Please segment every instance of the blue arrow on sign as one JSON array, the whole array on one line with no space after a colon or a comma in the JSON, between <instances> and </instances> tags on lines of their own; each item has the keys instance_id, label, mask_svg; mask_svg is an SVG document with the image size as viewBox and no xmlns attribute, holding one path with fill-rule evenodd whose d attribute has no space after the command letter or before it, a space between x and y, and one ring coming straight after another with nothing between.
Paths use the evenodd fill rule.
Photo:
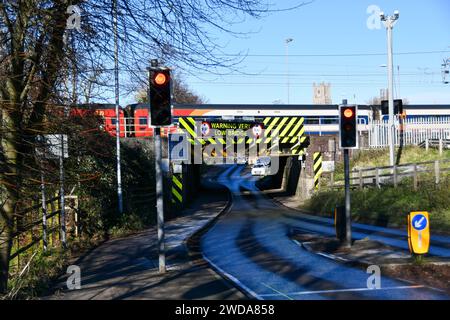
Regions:
<instances>
[{"instance_id":1,"label":"blue arrow on sign","mask_svg":"<svg viewBox=\"0 0 450 320\"><path fill-rule=\"evenodd\" d=\"M415 215L411 222L413 227L414 228L419 231L425 229L428 223L427 219L424 215L420 214L416 215Z\"/></svg>"}]
</instances>

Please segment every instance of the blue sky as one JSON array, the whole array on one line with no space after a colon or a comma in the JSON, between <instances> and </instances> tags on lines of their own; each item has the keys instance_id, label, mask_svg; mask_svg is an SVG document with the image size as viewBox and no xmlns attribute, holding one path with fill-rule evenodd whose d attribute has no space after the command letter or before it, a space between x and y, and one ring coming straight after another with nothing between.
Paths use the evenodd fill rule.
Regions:
<instances>
[{"instance_id":1,"label":"blue sky","mask_svg":"<svg viewBox=\"0 0 450 320\"><path fill-rule=\"evenodd\" d=\"M276 102L287 103L286 52L285 38L294 39L289 45L290 104L312 104L312 82L330 82L333 103L338 103L345 97L352 103L366 103L370 98L379 94L380 89L387 86L387 69L379 66L387 63L386 48L386 31L383 25L378 29L369 30L366 23L370 15L366 9L371 5L376 5L387 14L392 14L396 9L400 11L400 17L394 28L394 54L394 64L396 73L394 94L398 97L406 98L412 103L450 103L450 85L442 84L441 65L444 58L450 58L450 1L446 0L317 0L294 11L276 13L259 20L249 20L234 27L238 31L259 31L244 38L236 38L221 34L214 34L221 42L227 44L226 51L230 53L248 52L248 56L238 67L239 71L225 76L210 75L193 71L198 77L185 73L185 79L190 88L211 103L250 104L268 104ZM299 2L290 0L277 3L280 8ZM419 53L431 51L448 51L435 53Z\"/></svg>"}]
</instances>

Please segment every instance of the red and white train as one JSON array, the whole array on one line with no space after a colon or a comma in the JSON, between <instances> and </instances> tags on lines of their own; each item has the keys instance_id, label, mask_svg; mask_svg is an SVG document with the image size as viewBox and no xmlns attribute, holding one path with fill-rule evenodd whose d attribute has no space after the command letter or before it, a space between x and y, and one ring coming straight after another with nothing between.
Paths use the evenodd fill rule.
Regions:
<instances>
[{"instance_id":1,"label":"red and white train","mask_svg":"<svg viewBox=\"0 0 450 320\"><path fill-rule=\"evenodd\" d=\"M149 104L139 103L128 105L124 108L119 108L120 137L149 137L153 136L153 127L149 126L150 112ZM70 116L84 116L88 114L92 114L100 116L103 120L103 129L112 136L116 136L116 127L117 119L116 115L115 104L99 104L79 104L71 107L70 112ZM161 136L167 136L169 132L172 133L177 131L177 125L161 128Z\"/></svg>"},{"instance_id":2,"label":"red and white train","mask_svg":"<svg viewBox=\"0 0 450 320\"><path fill-rule=\"evenodd\" d=\"M235 120L250 118L257 120L269 116L275 117L280 116L303 116L305 120L305 127L307 134L318 134L335 133L338 127L338 105L228 105L206 104L202 105L180 104L174 104L172 112L174 125L162 128L161 132L163 136L177 131L178 117L192 117L199 120L209 120L231 118ZM153 137L153 129L150 125L150 105L141 103L127 105L119 110L120 137ZM116 116L114 104L81 104L71 107L71 114L81 116L89 112L99 115L104 119L104 128L111 136L116 136ZM450 119L450 105L404 105L406 119L431 119L440 118ZM368 125L371 120L379 118L380 106L358 105L358 120L361 131L368 130Z\"/></svg>"}]
</instances>

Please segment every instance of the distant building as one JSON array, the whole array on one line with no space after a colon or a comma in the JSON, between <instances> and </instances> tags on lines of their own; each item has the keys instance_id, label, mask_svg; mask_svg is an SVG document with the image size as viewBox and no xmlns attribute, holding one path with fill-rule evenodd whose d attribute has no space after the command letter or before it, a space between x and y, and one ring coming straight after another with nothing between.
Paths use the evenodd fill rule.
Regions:
<instances>
[{"instance_id":1,"label":"distant building","mask_svg":"<svg viewBox=\"0 0 450 320\"><path fill-rule=\"evenodd\" d=\"M325 83L323 82L318 84L314 83L313 84L313 104L321 104L319 105L328 104L332 104L331 95L331 87L330 83Z\"/></svg>"}]
</instances>

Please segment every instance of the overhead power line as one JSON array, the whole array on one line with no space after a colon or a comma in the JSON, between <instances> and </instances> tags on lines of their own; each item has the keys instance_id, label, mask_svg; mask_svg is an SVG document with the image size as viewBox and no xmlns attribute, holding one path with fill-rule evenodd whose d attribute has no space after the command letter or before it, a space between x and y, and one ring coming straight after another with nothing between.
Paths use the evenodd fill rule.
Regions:
<instances>
[{"instance_id":1,"label":"overhead power line","mask_svg":"<svg viewBox=\"0 0 450 320\"><path fill-rule=\"evenodd\" d=\"M320 54L316 53L314 54L290 54L290 57L345 57L366 56L385 56L387 53L334 53ZM398 52L393 55L411 55L430 54L434 54L449 53L450 51L446 50L442 50L440 51L420 51ZM224 54L221 56L228 56L232 57L236 56L257 57L282 57L285 55L279 54Z\"/></svg>"}]
</instances>

